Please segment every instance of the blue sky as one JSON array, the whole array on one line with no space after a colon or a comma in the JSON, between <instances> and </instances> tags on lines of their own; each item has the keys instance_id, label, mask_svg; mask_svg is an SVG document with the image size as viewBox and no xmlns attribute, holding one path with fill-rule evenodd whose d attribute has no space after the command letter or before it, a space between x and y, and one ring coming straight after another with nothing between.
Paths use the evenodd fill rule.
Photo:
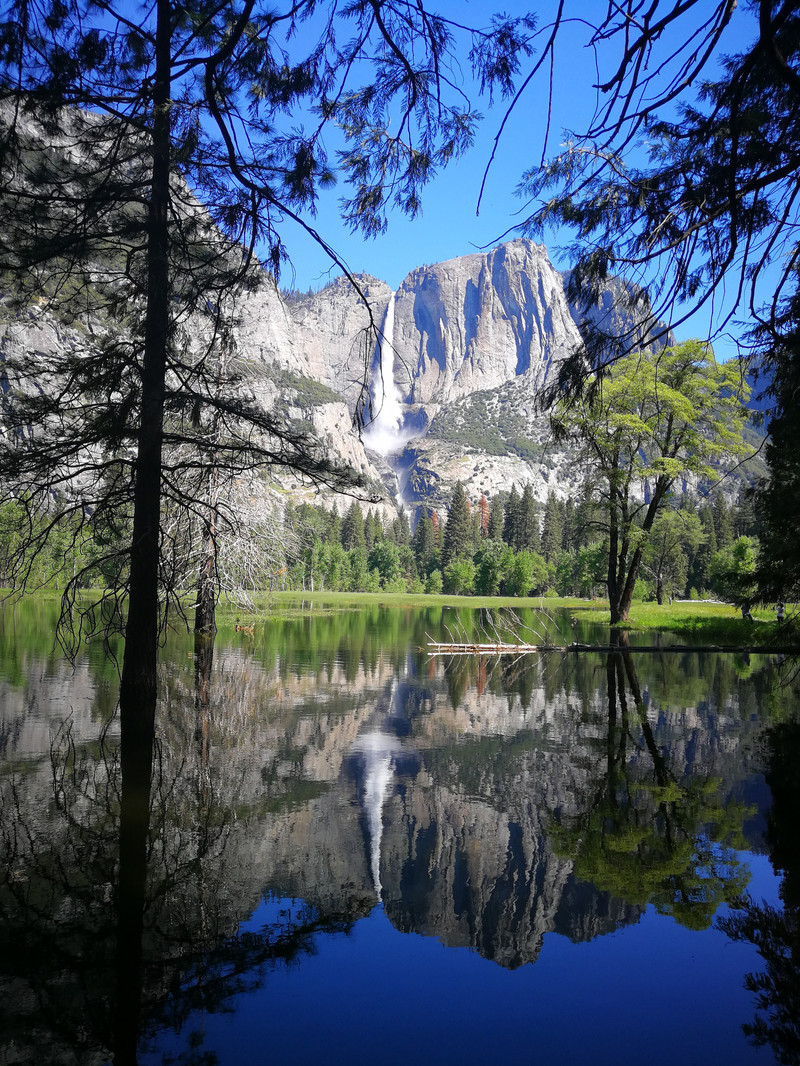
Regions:
<instances>
[{"instance_id":1,"label":"blue sky","mask_svg":"<svg viewBox=\"0 0 800 1066\"><path fill-rule=\"evenodd\" d=\"M411 268L490 248L501 240L520 234L515 230L524 216L524 202L514 193L524 170L538 162L544 150L553 155L562 141L565 127L579 129L592 112L596 94L592 86L596 79L594 55L581 44L585 31L579 24L563 32L558 43L554 73L554 109L547 134L547 80L540 74L515 109L506 126L490 170L479 214L476 210L481 182L505 108L501 100L490 110L479 104L485 116L472 150L441 172L425 191L422 214L412 222L398 214L392 216L387 234L372 241L349 233L339 219L338 203L342 190L331 190L322 197L314 225L353 271L374 274L396 289ZM317 289L340 272L311 240L288 221L282 233L293 263L282 275L281 285ZM725 38L728 52L737 49L753 34L756 24L752 13L741 3ZM462 20L481 24L498 5L484 0L464 0L454 6ZM570 263L561 248L571 240L571 234L554 232L544 239L554 265L565 269ZM598 17L601 0L568 0L567 10L577 19L584 15ZM709 335L707 311L679 329L679 338ZM538 14L541 26L549 22L556 8L555 0L529 4ZM736 353L732 339L722 337L715 342L717 354L724 359ZM435 6L446 9L450 0Z\"/></svg>"},{"instance_id":2,"label":"blue sky","mask_svg":"<svg viewBox=\"0 0 800 1066\"><path fill-rule=\"evenodd\" d=\"M394 212L386 235L373 240L350 234L339 220L339 200L343 188L331 190L321 197L319 212L313 224L353 270L370 272L396 289L411 269L494 246L500 240L518 234L508 232L520 223L525 203L514 194L523 171L541 157L545 139L547 113L546 82L540 78L526 93L507 122L490 169L479 212L477 208L481 183L506 106L501 99L490 110L486 101L477 101L477 109L484 114L473 149L441 171L424 192L422 214L412 221ZM567 33L559 50L564 60L556 69L555 108L548 145L550 150L557 148L563 127L590 113L592 100L593 61L589 53L570 57ZM289 249L298 289L318 288L339 272L313 242L288 221L282 235ZM460 4L460 17L481 26L488 21L488 13L502 5L470 0ZM555 5L547 0L531 8L539 13L540 24L546 24ZM291 285L291 271L287 268L281 284ZM579 80L574 77L576 63L584 69ZM589 7L586 3L572 1L576 10ZM434 5L445 10L447 3Z\"/></svg>"}]
</instances>

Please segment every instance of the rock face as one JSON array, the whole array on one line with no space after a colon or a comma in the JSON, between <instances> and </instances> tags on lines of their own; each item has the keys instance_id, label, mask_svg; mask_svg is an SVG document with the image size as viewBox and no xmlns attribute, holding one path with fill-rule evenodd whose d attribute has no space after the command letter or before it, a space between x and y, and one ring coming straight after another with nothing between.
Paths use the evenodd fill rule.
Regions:
<instances>
[{"instance_id":1,"label":"rock face","mask_svg":"<svg viewBox=\"0 0 800 1066\"><path fill-rule=\"evenodd\" d=\"M394 295L386 284L368 275L337 279L320 292L285 307L261 301L266 318L261 329L255 300L239 346L255 358L322 382L339 394L354 414L366 387L374 400L371 413L379 422L386 389L396 391L401 415L389 433L388 460L372 455L372 469L359 464L373 484L383 481L387 494L408 507L446 508L455 481L462 480L473 497L529 482L540 500L551 490L562 496L575 490L577 473L562 449L547 455L548 425L535 400L559 362L578 348L582 340L565 294L563 277L551 264L544 247L519 238L487 251L412 270ZM365 436L368 457L371 433ZM379 437L387 442L385 426Z\"/></svg>"},{"instance_id":2,"label":"rock face","mask_svg":"<svg viewBox=\"0 0 800 1066\"><path fill-rule=\"evenodd\" d=\"M410 403L443 403L475 391L494 388L523 375L533 395L547 379L550 366L580 345L580 337L566 302L562 278L549 261L545 248L526 240L514 240L483 254L469 255L412 271L401 284L396 297L394 337L398 378Z\"/></svg>"}]
</instances>

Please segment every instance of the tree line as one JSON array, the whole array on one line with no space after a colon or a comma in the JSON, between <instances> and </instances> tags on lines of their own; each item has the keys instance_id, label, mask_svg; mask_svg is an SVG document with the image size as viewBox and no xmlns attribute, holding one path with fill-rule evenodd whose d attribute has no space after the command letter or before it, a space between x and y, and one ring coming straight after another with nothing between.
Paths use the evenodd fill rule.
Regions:
<instances>
[{"instance_id":1,"label":"tree line","mask_svg":"<svg viewBox=\"0 0 800 1066\"><path fill-rule=\"evenodd\" d=\"M413 531L406 511L384 522L372 507L364 511L356 500L345 512L305 503L287 510L287 539L297 547L271 576L270 587L310 591L447 593L469 595L605 597L609 540L602 530L603 504L598 497L561 498L551 491L543 504L534 498L530 484L469 502L461 482L456 485L446 515L422 507ZM687 492L667 506L654 524L636 585L635 598L664 602L671 598L733 598L751 587L759 546L759 525L750 499L744 487L733 500L720 491L703 498Z\"/></svg>"}]
</instances>

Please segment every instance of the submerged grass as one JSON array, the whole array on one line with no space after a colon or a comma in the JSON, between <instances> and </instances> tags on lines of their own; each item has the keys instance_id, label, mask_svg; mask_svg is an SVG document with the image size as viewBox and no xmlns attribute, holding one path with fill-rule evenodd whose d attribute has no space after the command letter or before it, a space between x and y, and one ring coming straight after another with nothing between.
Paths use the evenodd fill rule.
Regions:
<instances>
[{"instance_id":1,"label":"submerged grass","mask_svg":"<svg viewBox=\"0 0 800 1066\"><path fill-rule=\"evenodd\" d=\"M419 594L415 593L280 592L251 593L252 608L223 600L218 606L217 625L222 631L263 624L271 620L305 616L313 612L345 612L377 606L387 607L432 608L444 606L493 610L533 608L557 612L568 610L578 620L608 626L610 619L607 601L548 597L491 597ZM720 601L676 601L662 607L653 602L634 602L628 622L618 628L632 632L671 632L692 642L749 648L762 646L793 650L800 648L800 615L795 606L789 608L787 622L777 623L775 608L753 608L753 621L743 620L737 607ZM54 590L39 590L35 595L40 602L51 604L56 610L61 593ZM84 590L81 599L91 599L94 590ZM187 599L186 608L191 623L191 610Z\"/></svg>"},{"instance_id":2,"label":"submerged grass","mask_svg":"<svg viewBox=\"0 0 800 1066\"><path fill-rule=\"evenodd\" d=\"M218 617L219 627L261 625L270 618L290 618L316 611L331 612L355 610L376 605L387 607L429 607L446 606L472 608L503 609L539 608L548 611L568 610L581 620L608 626L610 619L607 601L572 598L541 598L455 596L403 593L278 592L253 596L254 609L246 610L233 604L221 605ZM753 609L753 621L744 620L736 607L719 601L681 601L661 606L654 603L634 602L629 621L618 628L632 632L671 632L697 642L741 647L766 646L793 648L800 646L800 634L794 617L779 625L774 609Z\"/></svg>"}]
</instances>

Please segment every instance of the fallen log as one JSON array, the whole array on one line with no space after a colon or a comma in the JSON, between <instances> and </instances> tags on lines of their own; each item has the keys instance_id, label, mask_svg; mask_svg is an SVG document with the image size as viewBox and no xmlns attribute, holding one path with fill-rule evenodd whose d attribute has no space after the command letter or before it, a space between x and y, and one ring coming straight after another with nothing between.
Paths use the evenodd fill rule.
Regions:
<instances>
[{"instance_id":1,"label":"fallen log","mask_svg":"<svg viewBox=\"0 0 800 1066\"><path fill-rule=\"evenodd\" d=\"M429 641L427 645L429 655L497 655L542 652L594 652L608 654L624 652L639 653L690 652L768 654L799 654L800 648L793 646L700 645L689 645L679 644L657 645L599 644L573 643L565 645L513 643L454 643Z\"/></svg>"}]
</instances>

